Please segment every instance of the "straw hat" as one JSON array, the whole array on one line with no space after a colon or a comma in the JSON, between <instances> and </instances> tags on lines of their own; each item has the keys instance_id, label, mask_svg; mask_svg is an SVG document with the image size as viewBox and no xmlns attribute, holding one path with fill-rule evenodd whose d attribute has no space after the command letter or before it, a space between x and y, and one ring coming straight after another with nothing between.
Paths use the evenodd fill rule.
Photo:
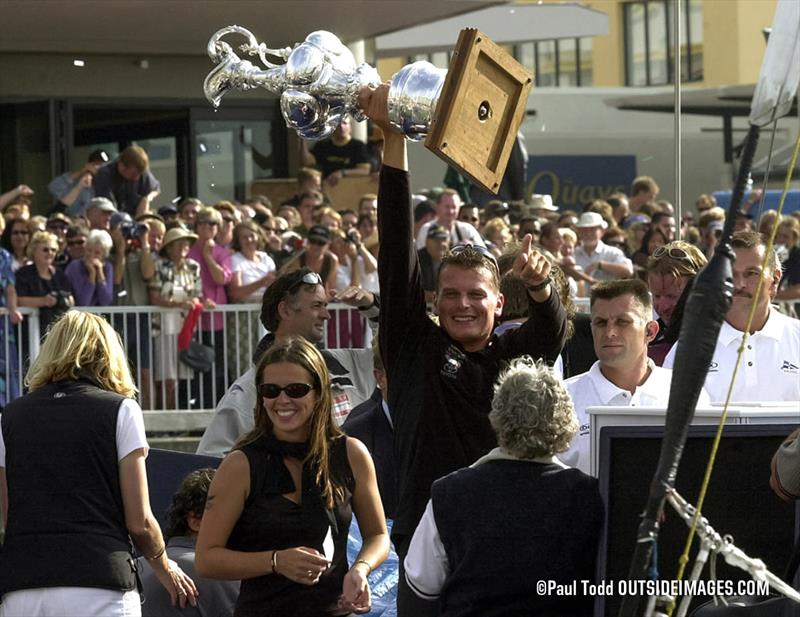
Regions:
<instances>
[{"instance_id":1,"label":"straw hat","mask_svg":"<svg viewBox=\"0 0 800 617\"><path fill-rule=\"evenodd\" d=\"M198 237L197 235L182 227L174 227L167 232L165 236L161 247L159 251L159 255L166 256L166 248L172 243L176 241L185 239L189 240L193 243Z\"/></svg>"}]
</instances>

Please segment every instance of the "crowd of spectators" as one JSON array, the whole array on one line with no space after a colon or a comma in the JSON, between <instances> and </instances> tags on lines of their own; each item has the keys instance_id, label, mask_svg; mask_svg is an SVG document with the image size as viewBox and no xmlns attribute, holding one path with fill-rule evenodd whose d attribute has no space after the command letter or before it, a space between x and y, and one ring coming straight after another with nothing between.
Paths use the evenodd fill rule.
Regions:
<instances>
[{"instance_id":1,"label":"crowd of spectators","mask_svg":"<svg viewBox=\"0 0 800 617\"><path fill-rule=\"evenodd\" d=\"M440 521L474 520L451 486L492 483L505 467L528 473L518 462L537 463L547 491L576 483L595 502L596 486L589 477L587 407L597 404L666 404L672 366L685 305L695 277L714 254L726 215L707 194L679 222L652 177L635 178L629 194L615 193L575 211L560 209L548 195L532 195L527 201L466 203L453 188L411 191L397 143L381 176L381 222L378 195L366 193L354 204L329 204L324 190L348 176L368 175L375 165L344 122L329 145L301 152L305 166L298 174L296 193L280 204L261 196L206 204L194 197L164 204L144 150L132 145L114 159L98 150L83 167L54 179L49 188L54 201L48 217L30 215L34 194L25 184L0 196L0 283L5 321L26 323L18 308L37 308L42 332L70 307L153 306L166 310L112 316L116 330L126 332L125 348L136 373L143 408L190 407L193 395L204 408L253 389L253 352L261 323L273 331L262 343L297 336L316 344L323 340L328 300L361 293L362 303L340 313L360 322L364 308L380 308L381 350L374 353L374 379L366 391L341 362L322 355L335 387L359 389L358 397L332 397L332 420L359 435L379 464L377 484L386 513L397 513L392 538L406 570L401 615L434 614L408 595L452 606L470 602L475 590L458 577L479 569L478 556L461 550L464 539L440 527ZM734 300L714 355L731 364L735 337L750 325L753 357L737 392L738 400L797 400L800 342L795 310L800 307L800 216L766 212L756 221L751 213L761 194L754 190L735 224ZM214 368L182 399L180 383L192 381L196 369L181 361L178 341L187 317L203 308L198 339L214 350ZM0 405L19 396L16 329L2 325L0 347L6 368L0 376ZM575 554L592 553L578 569L591 579L602 511L600 503L585 512L590 533L576 541ZM530 449L513 442L525 421L553 443ZM701 402L719 402L725 374L709 378ZM260 314L222 314L216 306L263 303ZM520 379L536 405L501 398ZM523 354L536 359L504 375L500 367ZM759 278L765 287L751 323L746 320ZM766 238L775 228L775 250L762 269ZM480 457L481 469L456 476L451 473ZM590 298L589 314L576 315L575 300ZM342 346L364 348L365 338L353 335ZM547 435L556 413L563 419L558 435ZM565 473L557 455L586 474ZM780 380L765 377L782 361ZM425 551L437 550L435 569ZM533 409L542 417L515 418ZM381 308L381 290L392 300ZM780 316L770 303L783 302ZM235 439L243 432L220 430ZM770 384L771 393L752 384ZM240 377L226 394L226 384ZM249 403L243 413L252 421Z\"/></svg>"}]
</instances>

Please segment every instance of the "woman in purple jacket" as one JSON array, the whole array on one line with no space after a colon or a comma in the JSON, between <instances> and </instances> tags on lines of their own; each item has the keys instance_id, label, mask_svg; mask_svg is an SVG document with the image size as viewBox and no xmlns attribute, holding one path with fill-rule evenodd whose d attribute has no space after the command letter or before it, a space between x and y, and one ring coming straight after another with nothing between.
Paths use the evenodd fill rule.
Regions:
<instances>
[{"instance_id":1,"label":"woman in purple jacket","mask_svg":"<svg viewBox=\"0 0 800 617\"><path fill-rule=\"evenodd\" d=\"M86 241L83 259L72 261L64 270L73 288L75 301L77 306L107 306L112 304L113 296L113 269L108 257L113 243L109 233L103 230L91 230Z\"/></svg>"}]
</instances>

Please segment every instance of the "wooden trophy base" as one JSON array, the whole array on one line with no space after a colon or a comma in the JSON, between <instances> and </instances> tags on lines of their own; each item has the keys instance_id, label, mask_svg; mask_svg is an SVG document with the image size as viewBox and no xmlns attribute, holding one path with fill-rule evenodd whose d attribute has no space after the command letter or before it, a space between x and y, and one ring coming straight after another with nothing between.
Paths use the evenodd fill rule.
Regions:
<instances>
[{"instance_id":1,"label":"wooden trophy base","mask_svg":"<svg viewBox=\"0 0 800 617\"><path fill-rule=\"evenodd\" d=\"M524 116L527 99L533 84L533 75L499 46L477 29L461 30L436 109L432 126L424 145L438 156L462 171L476 184L493 194L498 192L516 136Z\"/></svg>"}]
</instances>

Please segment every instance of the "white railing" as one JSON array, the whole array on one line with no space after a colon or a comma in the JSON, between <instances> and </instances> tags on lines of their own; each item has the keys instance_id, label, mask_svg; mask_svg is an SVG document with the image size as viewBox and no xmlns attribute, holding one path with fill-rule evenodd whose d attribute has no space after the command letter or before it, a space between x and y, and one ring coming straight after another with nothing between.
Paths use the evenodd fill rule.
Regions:
<instances>
[{"instance_id":1,"label":"white railing","mask_svg":"<svg viewBox=\"0 0 800 617\"><path fill-rule=\"evenodd\" d=\"M152 306L130 307L117 306L77 308L105 317L120 336L138 387L140 403L145 410L211 410L231 384L250 367L258 342L266 332L260 322L261 304L230 304L203 311L192 339L215 350L215 358L210 371L196 372L178 359L177 336L183 323L182 311ZM0 397L2 406L22 394L24 373L39 351L40 332L38 309L20 309L25 318L21 324L11 325L7 310L0 309ZM331 316L322 346L327 348L362 347L369 344L369 328L358 310L346 305L333 304L328 306Z\"/></svg>"}]
</instances>

